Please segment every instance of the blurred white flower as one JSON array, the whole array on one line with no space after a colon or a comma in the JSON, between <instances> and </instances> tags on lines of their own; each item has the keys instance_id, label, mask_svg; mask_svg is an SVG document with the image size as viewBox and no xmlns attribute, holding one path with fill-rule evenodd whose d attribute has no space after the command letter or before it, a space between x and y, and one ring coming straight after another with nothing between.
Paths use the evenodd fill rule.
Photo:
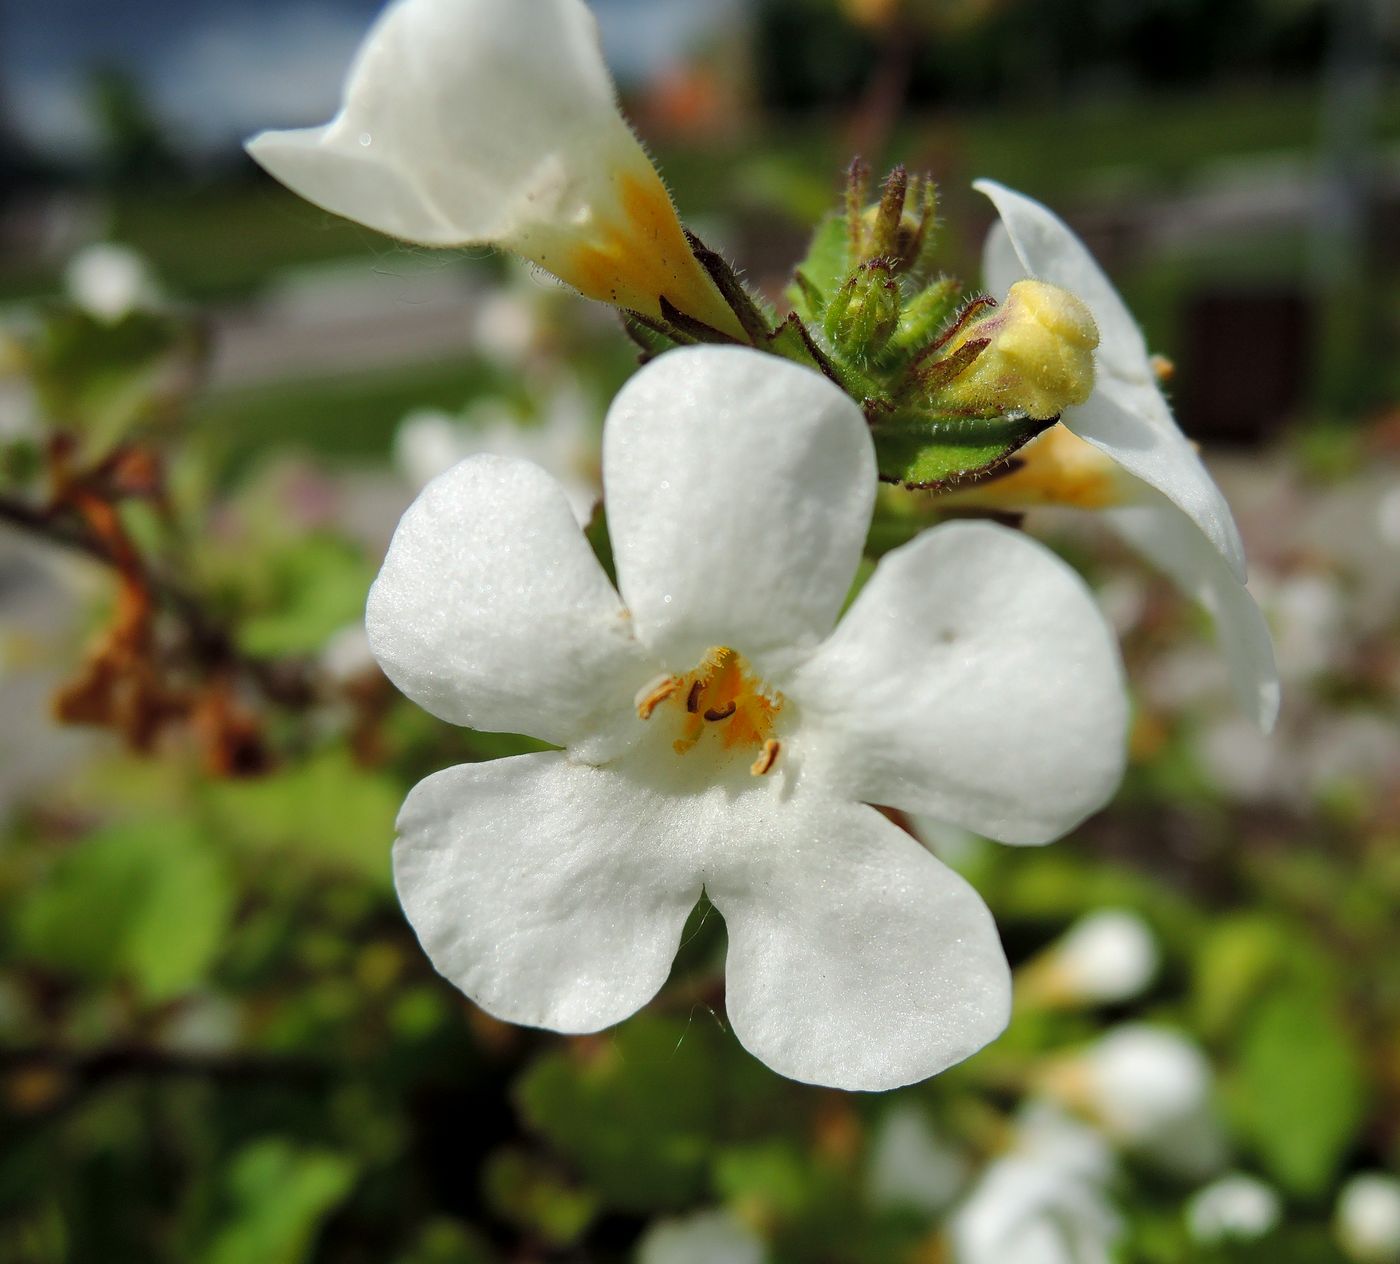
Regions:
<instances>
[{"instance_id":1,"label":"blurred white flower","mask_svg":"<svg viewBox=\"0 0 1400 1264\"><path fill-rule=\"evenodd\" d=\"M1093 1120L1115 1142L1182 1174L1202 1175L1216 1169L1223 1160L1223 1140L1212 1110L1213 1076L1204 1055L1193 1043L1172 1031L1143 1024L1125 1024L1115 1028L1079 1052L1052 1061L1043 1072L1042 1086L1050 1095Z\"/></svg>"},{"instance_id":2,"label":"blurred white flower","mask_svg":"<svg viewBox=\"0 0 1400 1264\"><path fill-rule=\"evenodd\" d=\"M982 179L974 185L994 202L1001 219L989 235L984 254L984 282L999 297L1027 276L1050 282L1076 295L1089 306L1099 330L1094 389L1086 402L1064 409L1060 423L1017 454L1018 466L1006 477L990 480L963 498L1026 510L1049 504L1065 504L1102 513L1112 528L1210 612L1237 691L1249 714L1266 730L1272 727L1278 710L1279 690L1268 627L1245 587L1244 548L1228 506L1188 439L1180 432L1159 386L1140 330L1118 293L1078 237L1046 207L995 182Z\"/></svg>"},{"instance_id":3,"label":"blurred white flower","mask_svg":"<svg viewBox=\"0 0 1400 1264\"><path fill-rule=\"evenodd\" d=\"M1194 1193L1186 1204L1185 1215L1188 1229L1194 1241L1203 1245L1212 1245L1229 1240L1252 1240L1266 1236L1278 1225L1282 1211L1281 1202L1274 1188L1254 1177L1243 1173L1229 1173Z\"/></svg>"},{"instance_id":4,"label":"blurred white flower","mask_svg":"<svg viewBox=\"0 0 1400 1264\"><path fill-rule=\"evenodd\" d=\"M949 1226L955 1264L1109 1264L1114 1243L1121 1234L1122 1223L1105 1189L1114 1172L1110 1156L1093 1134L1043 1107L1036 1107L1007 1154L991 1163L951 1219Z\"/></svg>"},{"instance_id":5,"label":"blurred white flower","mask_svg":"<svg viewBox=\"0 0 1400 1264\"><path fill-rule=\"evenodd\" d=\"M1303 683L1339 666L1351 644L1346 599L1337 580L1323 573L1293 575L1264 582L1258 586L1260 602L1269 617L1280 675L1287 681Z\"/></svg>"},{"instance_id":6,"label":"blurred white flower","mask_svg":"<svg viewBox=\"0 0 1400 1264\"><path fill-rule=\"evenodd\" d=\"M1400 1259L1400 1178L1387 1173L1373 1172L1360 1174L1350 1179L1341 1192L1335 1213L1335 1228L1338 1240L1348 1257L1360 1264L1391 1264Z\"/></svg>"},{"instance_id":7,"label":"blurred white flower","mask_svg":"<svg viewBox=\"0 0 1400 1264\"><path fill-rule=\"evenodd\" d=\"M340 629L329 638L322 649L319 659L319 665L324 675L332 681L343 684L353 681L371 673L378 674L378 666L371 650L367 633L363 623L358 621Z\"/></svg>"},{"instance_id":8,"label":"blurred white flower","mask_svg":"<svg viewBox=\"0 0 1400 1264\"><path fill-rule=\"evenodd\" d=\"M659 318L663 295L683 313L739 336L743 330L692 253L660 177L621 114L599 49L594 18L581 0L394 0L378 18L353 61L339 114L324 127L262 133L247 144L248 152L270 173L311 202L393 236L432 246L494 244L527 258L590 297Z\"/></svg>"},{"instance_id":9,"label":"blurred white flower","mask_svg":"<svg viewBox=\"0 0 1400 1264\"><path fill-rule=\"evenodd\" d=\"M536 305L524 290L527 280L522 278L516 285L495 287L484 295L476 309L472 323L472 345L483 354L505 368L518 370L527 362L538 341L540 331Z\"/></svg>"},{"instance_id":10,"label":"blurred white flower","mask_svg":"<svg viewBox=\"0 0 1400 1264\"><path fill-rule=\"evenodd\" d=\"M72 301L98 319L114 323L134 310L157 306L161 301L160 291L147 260L129 247L109 241L88 245L70 259L65 271L65 287Z\"/></svg>"},{"instance_id":11,"label":"blurred white flower","mask_svg":"<svg viewBox=\"0 0 1400 1264\"><path fill-rule=\"evenodd\" d=\"M951 1203L968 1177L968 1161L957 1148L937 1133L922 1110L904 1103L887 1112L878 1125L870 1155L866 1187L870 1202L878 1208L908 1209L932 1215L941 1211Z\"/></svg>"},{"instance_id":12,"label":"blurred white flower","mask_svg":"<svg viewBox=\"0 0 1400 1264\"><path fill-rule=\"evenodd\" d=\"M562 486L580 525L586 525L599 498L599 440L586 399L576 385L566 383L556 388L544 402L537 420L523 421L502 403L494 400L481 400L458 417L435 410L417 410L404 417L394 438L394 460L409 482L418 489L468 456L487 453L531 461L550 473Z\"/></svg>"},{"instance_id":13,"label":"blurred white flower","mask_svg":"<svg viewBox=\"0 0 1400 1264\"><path fill-rule=\"evenodd\" d=\"M684 924L703 888L728 923L727 1005L737 1038L771 1067L795 1079L872 1091L920 1080L971 1054L1003 1029L1009 1006L1009 974L991 917L974 890L868 803L936 816L1010 843L1043 843L1072 827L1114 790L1122 770L1126 708L1115 642L1081 579L1039 544L988 523L947 523L888 555L835 628L866 538L875 492L874 449L860 408L821 375L752 350L706 347L669 352L636 374L614 401L604 430L603 465L618 590L608 582L555 481L531 463L489 455L469 458L429 484L401 522L368 603L369 639L386 673L407 695L444 720L482 729L532 734L567 749L446 769L415 787L400 816L395 880L406 911L436 968L497 1018L571 1032L597 1031L634 1013L665 982Z\"/></svg>"},{"instance_id":14,"label":"blurred white flower","mask_svg":"<svg viewBox=\"0 0 1400 1264\"><path fill-rule=\"evenodd\" d=\"M1132 911L1107 909L1095 912L1080 919L1057 941L1019 973L1017 983L1023 998L1038 1003L1061 1004L1111 1004L1127 1001L1141 994L1151 984L1160 963L1156 939L1143 919Z\"/></svg>"},{"instance_id":15,"label":"blurred white flower","mask_svg":"<svg viewBox=\"0 0 1400 1264\"><path fill-rule=\"evenodd\" d=\"M762 1264L767 1255L763 1242L744 1224L728 1212L713 1209L681 1218L658 1221L652 1224L639 1242L636 1255L636 1264Z\"/></svg>"}]
</instances>

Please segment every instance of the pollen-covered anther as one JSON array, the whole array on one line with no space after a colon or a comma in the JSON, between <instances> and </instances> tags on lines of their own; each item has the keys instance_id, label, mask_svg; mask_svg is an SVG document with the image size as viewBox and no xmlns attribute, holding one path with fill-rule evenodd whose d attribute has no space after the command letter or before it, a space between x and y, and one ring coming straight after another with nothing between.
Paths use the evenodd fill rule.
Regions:
<instances>
[{"instance_id":1,"label":"pollen-covered anther","mask_svg":"<svg viewBox=\"0 0 1400 1264\"><path fill-rule=\"evenodd\" d=\"M704 712L704 720L711 722L724 721L734 715L737 708L737 702L732 699L722 706L708 709Z\"/></svg>"},{"instance_id":2,"label":"pollen-covered anther","mask_svg":"<svg viewBox=\"0 0 1400 1264\"><path fill-rule=\"evenodd\" d=\"M643 720L648 720L659 705L674 694L679 688L682 682L678 677L669 676L643 687L636 698L636 708L638 717Z\"/></svg>"},{"instance_id":3,"label":"pollen-covered anther","mask_svg":"<svg viewBox=\"0 0 1400 1264\"><path fill-rule=\"evenodd\" d=\"M750 770L753 776L763 776L770 772L777 760L781 750L781 744L778 739L769 738L765 742L759 755L752 765Z\"/></svg>"},{"instance_id":4,"label":"pollen-covered anther","mask_svg":"<svg viewBox=\"0 0 1400 1264\"><path fill-rule=\"evenodd\" d=\"M1154 354L1149 357L1149 365L1154 376L1160 384L1168 383L1175 377L1176 371L1175 363L1165 355Z\"/></svg>"}]
</instances>

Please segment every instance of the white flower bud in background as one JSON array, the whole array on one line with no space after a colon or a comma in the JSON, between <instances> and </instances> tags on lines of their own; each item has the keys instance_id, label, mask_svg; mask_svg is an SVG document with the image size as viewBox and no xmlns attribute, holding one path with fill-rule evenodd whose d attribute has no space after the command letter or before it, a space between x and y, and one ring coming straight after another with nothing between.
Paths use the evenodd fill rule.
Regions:
<instances>
[{"instance_id":1,"label":"white flower bud in background","mask_svg":"<svg viewBox=\"0 0 1400 1264\"><path fill-rule=\"evenodd\" d=\"M658 1221L649 1228L640 1241L636 1255L636 1264L763 1264L766 1254L763 1243L751 1230L728 1212L715 1210L702 1212L680 1219Z\"/></svg>"},{"instance_id":2,"label":"white flower bud in background","mask_svg":"<svg viewBox=\"0 0 1400 1264\"><path fill-rule=\"evenodd\" d=\"M1203 1245L1213 1245L1227 1240L1248 1241L1263 1237L1272 1231L1280 1221L1282 1209L1279 1196L1272 1187L1254 1177L1241 1173L1229 1173L1196 1192L1187 1202L1185 1214L1188 1229L1194 1241Z\"/></svg>"},{"instance_id":3,"label":"white flower bud in background","mask_svg":"<svg viewBox=\"0 0 1400 1264\"><path fill-rule=\"evenodd\" d=\"M1337 1238L1347 1256L1359 1264L1391 1264L1400 1259L1400 1178L1384 1173L1374 1172L1357 1175L1344 1186L1336 1208L1335 1225Z\"/></svg>"},{"instance_id":4,"label":"white flower bud in background","mask_svg":"<svg viewBox=\"0 0 1400 1264\"><path fill-rule=\"evenodd\" d=\"M871 1152L867 1181L867 1192L872 1205L881 1208L914 1210L932 1215L941 1211L951 1203L968 1176L968 1162L957 1149L937 1133L922 1111L912 1106L899 1106L887 1113L880 1123Z\"/></svg>"},{"instance_id":5,"label":"white flower bud in background","mask_svg":"<svg viewBox=\"0 0 1400 1264\"><path fill-rule=\"evenodd\" d=\"M1093 1120L1111 1140L1178 1174L1201 1178L1218 1169L1224 1158L1223 1137L1211 1107L1213 1079L1209 1064L1197 1046L1174 1032L1141 1024L1120 1025L1080 1052L1052 1061L1040 1077L1043 1089L1052 1097Z\"/></svg>"},{"instance_id":6,"label":"white flower bud in background","mask_svg":"<svg viewBox=\"0 0 1400 1264\"><path fill-rule=\"evenodd\" d=\"M116 322L134 310L158 305L161 301L159 289L146 260L131 248L110 241L87 246L71 258L65 271L65 288L73 302L99 320Z\"/></svg>"},{"instance_id":7,"label":"white flower bud in background","mask_svg":"<svg viewBox=\"0 0 1400 1264\"><path fill-rule=\"evenodd\" d=\"M1151 983L1160 965L1158 947L1149 927L1139 915L1126 910L1101 910L1080 919L1070 930L1022 970L1018 983L1021 1001L1044 1005L1105 1004L1124 1002L1141 994Z\"/></svg>"}]
</instances>

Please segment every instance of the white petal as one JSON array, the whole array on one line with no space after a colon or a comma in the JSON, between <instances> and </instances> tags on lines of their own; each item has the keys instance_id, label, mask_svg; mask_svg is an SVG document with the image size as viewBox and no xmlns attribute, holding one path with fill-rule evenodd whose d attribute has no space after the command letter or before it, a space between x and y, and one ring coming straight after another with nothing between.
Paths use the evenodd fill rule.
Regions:
<instances>
[{"instance_id":1,"label":"white petal","mask_svg":"<svg viewBox=\"0 0 1400 1264\"><path fill-rule=\"evenodd\" d=\"M1001 286L1028 275L1057 284L1082 298L1093 312L1102 339L1096 354L1097 378L1094 392L1085 404L1065 410L1062 420L1070 430L1099 447L1127 470L1163 493L1189 516L1222 555L1242 583L1245 576L1244 547L1226 501L1176 423L1154 377L1141 331L1115 289L1078 237L1058 216L1036 201L992 181L980 180L973 185L993 201L1002 223L989 237L984 257L988 285L1003 293ZM1006 248L1008 240L1021 267L1017 276Z\"/></svg>"},{"instance_id":2,"label":"white petal","mask_svg":"<svg viewBox=\"0 0 1400 1264\"><path fill-rule=\"evenodd\" d=\"M1118 506L1104 511L1110 526L1210 612L1236 691L1248 713L1265 732L1272 730L1280 704L1280 688L1269 628L1253 598L1218 553L1170 501L1145 487L1141 503Z\"/></svg>"},{"instance_id":3,"label":"white petal","mask_svg":"<svg viewBox=\"0 0 1400 1264\"><path fill-rule=\"evenodd\" d=\"M613 402L604 433L604 485L619 585L642 640L677 661L693 660L711 646L728 645L752 659L813 645L830 630L857 567L877 487L873 449L861 411L843 392L815 372L749 349L700 347L668 352L632 378Z\"/></svg>"},{"instance_id":4,"label":"white petal","mask_svg":"<svg viewBox=\"0 0 1400 1264\"><path fill-rule=\"evenodd\" d=\"M563 745L589 734L609 715L630 713L633 694L648 674L616 594L580 531L562 489L545 472L525 461L482 454L466 460L429 483L399 523L380 574L370 592L365 622L373 651L390 679L418 704L444 720L480 729L521 732Z\"/></svg>"},{"instance_id":5,"label":"white petal","mask_svg":"<svg viewBox=\"0 0 1400 1264\"><path fill-rule=\"evenodd\" d=\"M594 20L582 0L397 0L385 9L363 44L348 77L341 112L325 127L263 133L248 144L250 154L283 183L317 205L392 235L431 245L510 241L539 223L564 222L584 215L600 189L610 199L610 182L619 161L649 172L651 166L617 111L611 82L599 51Z\"/></svg>"},{"instance_id":6,"label":"white petal","mask_svg":"<svg viewBox=\"0 0 1400 1264\"><path fill-rule=\"evenodd\" d=\"M743 1223L727 1211L713 1210L696 1213L684 1218L661 1220L653 1223L639 1242L636 1255L636 1264L764 1264L766 1256L763 1242Z\"/></svg>"},{"instance_id":7,"label":"white petal","mask_svg":"<svg viewBox=\"0 0 1400 1264\"><path fill-rule=\"evenodd\" d=\"M804 714L803 773L835 792L937 818L1010 843L1043 843L1061 835L1107 801L1123 771L1127 706L1116 641L1082 580L1044 547L1010 530L985 523L949 523L888 554L828 642L800 670L788 690Z\"/></svg>"},{"instance_id":8,"label":"white petal","mask_svg":"<svg viewBox=\"0 0 1400 1264\"><path fill-rule=\"evenodd\" d=\"M422 781L409 795L399 818L394 858L395 882L403 907L434 967L487 1011L504 1020L569 1032L591 1032L618 1022L645 1004L666 980L686 918L700 894L700 877L673 843L690 832L679 800L654 796L613 771L572 763L560 752L448 768Z\"/></svg>"},{"instance_id":9,"label":"white petal","mask_svg":"<svg viewBox=\"0 0 1400 1264\"><path fill-rule=\"evenodd\" d=\"M796 1080L854 1090L884 1090L924 1079L967 1057L1001 1033L1008 1018L1010 994L1009 972L991 916L973 888L872 808L799 792L787 797L744 796L734 807L728 850L721 844L707 867L706 889L727 925L726 1005L733 1030L747 1049L776 1071Z\"/></svg>"}]
</instances>

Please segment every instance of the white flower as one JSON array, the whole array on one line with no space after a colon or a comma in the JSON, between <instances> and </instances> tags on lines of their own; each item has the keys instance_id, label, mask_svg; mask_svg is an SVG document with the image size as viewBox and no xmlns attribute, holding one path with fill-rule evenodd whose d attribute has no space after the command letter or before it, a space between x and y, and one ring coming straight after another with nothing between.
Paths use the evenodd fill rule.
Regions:
<instances>
[{"instance_id":1,"label":"white flower","mask_svg":"<svg viewBox=\"0 0 1400 1264\"><path fill-rule=\"evenodd\" d=\"M1123 1226L1105 1190L1113 1174L1112 1160L1092 1133L1039 1106L1032 1110L1009 1153L990 1164L950 1222L954 1261L959 1264L1106 1264Z\"/></svg>"},{"instance_id":2,"label":"white flower","mask_svg":"<svg viewBox=\"0 0 1400 1264\"><path fill-rule=\"evenodd\" d=\"M523 423L510 408L495 400L481 400L460 417L430 409L414 410L403 419L394 438L395 462L414 486L420 488L471 454L490 453L532 461L552 475L563 488L580 526L588 524L600 494L597 472L599 440L586 399L576 385L565 382L543 402L539 419Z\"/></svg>"},{"instance_id":3,"label":"white flower","mask_svg":"<svg viewBox=\"0 0 1400 1264\"><path fill-rule=\"evenodd\" d=\"M1390 1264L1400 1258L1400 1179L1387 1173L1373 1172L1354 1176L1343 1189L1336 1210L1336 1230L1339 1241L1349 1257L1361 1264Z\"/></svg>"},{"instance_id":4,"label":"white flower","mask_svg":"<svg viewBox=\"0 0 1400 1264\"><path fill-rule=\"evenodd\" d=\"M880 1124L873 1143L867 1178L867 1191L872 1205L882 1208L910 1209L927 1214L939 1213L951 1202L967 1178L968 1163L959 1150L935 1132L924 1113L912 1105L901 1104L885 1115Z\"/></svg>"},{"instance_id":5,"label":"white flower","mask_svg":"<svg viewBox=\"0 0 1400 1264\"><path fill-rule=\"evenodd\" d=\"M583 0L393 0L374 24L350 70L339 115L324 127L262 133L247 144L253 158L295 192L328 210L399 238L432 246L495 244L535 262L588 296L659 317L661 295L689 315L736 334L743 331L694 257L658 174L618 110L612 83L599 51L595 22Z\"/></svg>"},{"instance_id":6,"label":"white flower","mask_svg":"<svg viewBox=\"0 0 1400 1264\"><path fill-rule=\"evenodd\" d=\"M761 1264L767 1258L763 1243L749 1228L729 1213L722 1211L704 1211L682 1218L658 1221L650 1227L639 1242L636 1257L637 1264Z\"/></svg>"},{"instance_id":7,"label":"white flower","mask_svg":"<svg viewBox=\"0 0 1400 1264\"><path fill-rule=\"evenodd\" d=\"M1238 1172L1225 1175L1195 1193L1186 1204L1185 1214L1188 1228L1193 1239L1203 1245L1212 1245L1228 1240L1252 1240L1266 1236L1278 1225L1282 1211L1279 1196L1272 1187L1252 1176Z\"/></svg>"},{"instance_id":8,"label":"white flower","mask_svg":"<svg viewBox=\"0 0 1400 1264\"><path fill-rule=\"evenodd\" d=\"M329 680L338 684L347 684L372 673L377 675L378 670L363 623L356 622L342 627L328 638L319 655L319 665L323 673Z\"/></svg>"},{"instance_id":9,"label":"white flower","mask_svg":"<svg viewBox=\"0 0 1400 1264\"><path fill-rule=\"evenodd\" d=\"M1153 934L1141 917L1127 910L1100 910L1081 919L1045 953L1023 970L1017 984L1035 999L1052 1003L1112 1004L1135 998L1151 983L1159 966L1159 954Z\"/></svg>"},{"instance_id":10,"label":"white flower","mask_svg":"<svg viewBox=\"0 0 1400 1264\"><path fill-rule=\"evenodd\" d=\"M1102 511L1112 527L1210 612L1237 690L1248 711L1266 731L1276 719L1280 694L1267 624L1245 587L1244 548L1227 503L1177 424L1158 385L1141 331L1116 290L1076 235L1046 207L995 182L982 179L974 185L994 202L1001 218L988 237L984 258L984 284L1000 296L1028 275L1058 285L1082 299L1092 312L1101 337L1095 356L1095 386L1087 402L1063 410L1062 423L1018 454L1030 467L1043 457L1056 467L1056 487L1029 487L1027 507L1054 500ZM1111 459L1123 473L1107 479L1090 454L1073 452L1066 429ZM992 498L998 495L996 479L986 486Z\"/></svg>"},{"instance_id":11,"label":"white flower","mask_svg":"<svg viewBox=\"0 0 1400 1264\"><path fill-rule=\"evenodd\" d=\"M1223 1143L1212 1110L1213 1076L1208 1062L1196 1046L1177 1033L1144 1024L1125 1024L1113 1029L1083 1050L1050 1064L1043 1076L1043 1087L1051 1096L1089 1116L1115 1142L1178 1172L1199 1176L1219 1167Z\"/></svg>"},{"instance_id":12,"label":"white flower","mask_svg":"<svg viewBox=\"0 0 1400 1264\"><path fill-rule=\"evenodd\" d=\"M100 320L115 322L134 310L154 306L160 302L160 292L146 260L131 248L115 243L103 242L87 246L70 259L65 271L65 286L72 301Z\"/></svg>"},{"instance_id":13,"label":"white flower","mask_svg":"<svg viewBox=\"0 0 1400 1264\"><path fill-rule=\"evenodd\" d=\"M1012 843L1045 843L1104 802L1121 776L1126 707L1115 643L1080 579L1039 544L990 524L948 523L888 555L833 631L861 554L876 490L873 448L860 408L818 374L751 350L697 347L663 355L630 381L609 410L602 451L617 591L596 561L557 484L531 463L474 456L430 484L401 521L367 607L371 645L389 677L420 705L451 723L532 734L566 749L444 770L413 790L400 817L394 869L403 905L435 967L497 1018L571 1032L597 1031L634 1013L665 981L683 926L703 887L728 925L727 1008L738 1039L773 1068L798 1080L877 1090L924 1078L971 1054L1004 1027L1010 995L1006 964L989 913L971 888L867 803L927 813Z\"/></svg>"}]
</instances>

